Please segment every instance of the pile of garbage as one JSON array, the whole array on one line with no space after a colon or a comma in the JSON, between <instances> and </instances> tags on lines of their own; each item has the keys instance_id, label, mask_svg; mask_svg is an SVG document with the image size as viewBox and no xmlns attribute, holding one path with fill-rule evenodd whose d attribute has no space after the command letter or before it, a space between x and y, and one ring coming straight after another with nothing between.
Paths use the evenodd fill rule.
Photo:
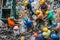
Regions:
<instances>
[{"instance_id":1,"label":"pile of garbage","mask_svg":"<svg viewBox=\"0 0 60 40\"><path fill-rule=\"evenodd\" d=\"M0 18L0 32L1 36L0 34L0 39L4 40L2 39L7 40L60 40L60 1L56 0L16 0L16 5L17 3L16 8L16 18L13 16L9 16L7 19L7 23L4 23ZM12 0L11 1L7 0L5 7L9 7L10 8L11 3L12 5Z\"/></svg>"}]
</instances>

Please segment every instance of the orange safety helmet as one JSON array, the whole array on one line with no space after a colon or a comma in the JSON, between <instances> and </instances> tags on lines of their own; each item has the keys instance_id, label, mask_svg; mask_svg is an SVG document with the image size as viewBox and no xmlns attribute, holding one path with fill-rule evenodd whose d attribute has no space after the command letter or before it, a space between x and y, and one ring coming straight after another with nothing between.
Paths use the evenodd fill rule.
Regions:
<instances>
[{"instance_id":1,"label":"orange safety helmet","mask_svg":"<svg viewBox=\"0 0 60 40\"><path fill-rule=\"evenodd\" d=\"M34 37L38 37L38 33L34 33Z\"/></svg>"}]
</instances>

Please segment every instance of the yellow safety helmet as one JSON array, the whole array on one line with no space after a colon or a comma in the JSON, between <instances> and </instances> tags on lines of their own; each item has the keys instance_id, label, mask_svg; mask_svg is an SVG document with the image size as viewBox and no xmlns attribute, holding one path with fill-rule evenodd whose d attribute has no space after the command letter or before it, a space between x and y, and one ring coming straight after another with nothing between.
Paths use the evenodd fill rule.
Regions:
<instances>
[{"instance_id":1,"label":"yellow safety helmet","mask_svg":"<svg viewBox=\"0 0 60 40\"><path fill-rule=\"evenodd\" d=\"M46 27L44 27L43 30L44 32L48 32L48 28Z\"/></svg>"},{"instance_id":2,"label":"yellow safety helmet","mask_svg":"<svg viewBox=\"0 0 60 40\"><path fill-rule=\"evenodd\" d=\"M45 2L45 0L41 0L40 3L40 4L44 4Z\"/></svg>"},{"instance_id":3,"label":"yellow safety helmet","mask_svg":"<svg viewBox=\"0 0 60 40\"><path fill-rule=\"evenodd\" d=\"M45 0L40 0L43 1L47 1Z\"/></svg>"},{"instance_id":4,"label":"yellow safety helmet","mask_svg":"<svg viewBox=\"0 0 60 40\"><path fill-rule=\"evenodd\" d=\"M24 6L27 6L28 5L28 1L25 1L24 4Z\"/></svg>"},{"instance_id":5,"label":"yellow safety helmet","mask_svg":"<svg viewBox=\"0 0 60 40\"><path fill-rule=\"evenodd\" d=\"M25 39L24 36L21 36L21 40L24 40Z\"/></svg>"},{"instance_id":6,"label":"yellow safety helmet","mask_svg":"<svg viewBox=\"0 0 60 40\"><path fill-rule=\"evenodd\" d=\"M46 11L45 14L48 15L49 13L49 11Z\"/></svg>"},{"instance_id":7,"label":"yellow safety helmet","mask_svg":"<svg viewBox=\"0 0 60 40\"><path fill-rule=\"evenodd\" d=\"M35 14L37 15L40 14L40 10L36 10Z\"/></svg>"}]
</instances>

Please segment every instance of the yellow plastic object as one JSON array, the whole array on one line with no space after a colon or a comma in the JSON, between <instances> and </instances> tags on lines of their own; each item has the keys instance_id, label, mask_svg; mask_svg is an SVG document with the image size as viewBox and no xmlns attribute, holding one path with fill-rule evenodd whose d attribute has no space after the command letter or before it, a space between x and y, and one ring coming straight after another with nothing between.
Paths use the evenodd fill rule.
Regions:
<instances>
[{"instance_id":1,"label":"yellow plastic object","mask_svg":"<svg viewBox=\"0 0 60 40\"><path fill-rule=\"evenodd\" d=\"M48 15L49 13L49 11L46 11L45 14Z\"/></svg>"},{"instance_id":2,"label":"yellow plastic object","mask_svg":"<svg viewBox=\"0 0 60 40\"><path fill-rule=\"evenodd\" d=\"M40 14L40 10L36 10L35 14L37 15Z\"/></svg>"},{"instance_id":3,"label":"yellow plastic object","mask_svg":"<svg viewBox=\"0 0 60 40\"><path fill-rule=\"evenodd\" d=\"M44 32L42 33L44 37L44 38L48 38L51 32L49 29L48 32Z\"/></svg>"},{"instance_id":4,"label":"yellow plastic object","mask_svg":"<svg viewBox=\"0 0 60 40\"><path fill-rule=\"evenodd\" d=\"M24 36L21 36L21 40L24 40L25 39Z\"/></svg>"},{"instance_id":5,"label":"yellow plastic object","mask_svg":"<svg viewBox=\"0 0 60 40\"><path fill-rule=\"evenodd\" d=\"M25 1L24 4L24 6L27 6L28 5L28 1Z\"/></svg>"},{"instance_id":6,"label":"yellow plastic object","mask_svg":"<svg viewBox=\"0 0 60 40\"><path fill-rule=\"evenodd\" d=\"M46 27L44 28L43 29L44 32L48 32L48 28Z\"/></svg>"}]
</instances>

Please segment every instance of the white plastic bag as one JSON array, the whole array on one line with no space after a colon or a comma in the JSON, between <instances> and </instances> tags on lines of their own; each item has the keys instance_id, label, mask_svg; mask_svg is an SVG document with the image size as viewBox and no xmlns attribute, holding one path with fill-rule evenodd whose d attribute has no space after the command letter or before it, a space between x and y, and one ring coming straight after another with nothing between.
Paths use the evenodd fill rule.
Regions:
<instances>
[{"instance_id":1,"label":"white plastic bag","mask_svg":"<svg viewBox=\"0 0 60 40\"><path fill-rule=\"evenodd\" d=\"M32 15L32 17L35 21L37 18L37 16L36 15Z\"/></svg>"},{"instance_id":2,"label":"white plastic bag","mask_svg":"<svg viewBox=\"0 0 60 40\"><path fill-rule=\"evenodd\" d=\"M2 24L4 24L2 20L0 20L0 27L4 25Z\"/></svg>"},{"instance_id":3,"label":"white plastic bag","mask_svg":"<svg viewBox=\"0 0 60 40\"><path fill-rule=\"evenodd\" d=\"M19 35L19 30L15 31L14 29L14 33L15 37L17 35Z\"/></svg>"},{"instance_id":4,"label":"white plastic bag","mask_svg":"<svg viewBox=\"0 0 60 40\"><path fill-rule=\"evenodd\" d=\"M35 1L31 3L32 7L33 11L34 10L38 9L39 5L39 2L37 1Z\"/></svg>"}]
</instances>

